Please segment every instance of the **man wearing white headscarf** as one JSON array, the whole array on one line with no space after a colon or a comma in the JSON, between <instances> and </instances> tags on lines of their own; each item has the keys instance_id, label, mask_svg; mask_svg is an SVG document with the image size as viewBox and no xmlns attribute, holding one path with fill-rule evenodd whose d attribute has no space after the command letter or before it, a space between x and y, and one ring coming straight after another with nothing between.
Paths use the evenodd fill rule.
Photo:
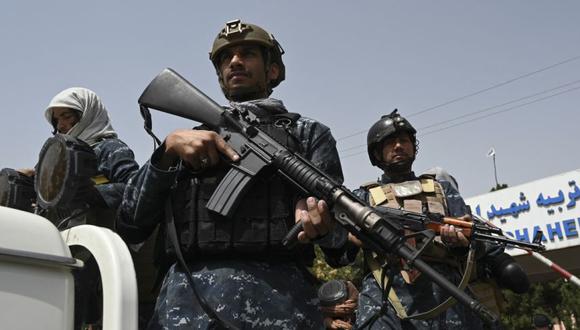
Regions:
<instances>
[{"instance_id":1,"label":"man wearing white headscarf","mask_svg":"<svg viewBox=\"0 0 580 330\"><path fill-rule=\"evenodd\" d=\"M55 108L64 108L74 110L79 112L80 117L77 123L67 132L60 132L80 139L93 146L101 140L108 138L117 138L117 135L112 126L107 111L99 97L92 91L88 89L79 87L73 87L62 91L55 96L50 102L45 112L46 119L57 129L55 119L53 116Z\"/></svg>"},{"instance_id":2,"label":"man wearing white headscarf","mask_svg":"<svg viewBox=\"0 0 580 330\"><path fill-rule=\"evenodd\" d=\"M107 183L95 185L104 203L96 206L105 206L111 209L116 210L121 202L126 182L138 168L132 150L123 142L119 139L111 124L108 113L100 98L91 90L80 87L72 87L64 90L57 94L50 102L45 112L45 118L54 127L54 132L68 135L84 141L92 147L97 157L97 172L106 178Z\"/></svg>"},{"instance_id":3,"label":"man wearing white headscarf","mask_svg":"<svg viewBox=\"0 0 580 330\"><path fill-rule=\"evenodd\" d=\"M113 225L117 209L121 202L126 183L138 167L131 149L119 139L111 124L108 113L100 98L91 90L79 87L74 87L63 90L52 98L44 113L46 119L54 129L53 134L64 134L86 142L94 151L97 161L97 178L93 178L98 184L89 196L84 195L83 199L90 207L91 213L98 222L94 224L108 227ZM99 293L95 290L98 286L98 281L95 275L98 271L94 259L90 258L85 260L85 268L75 275L75 297L77 301L75 309L75 328L80 328L82 324L91 324L98 323L99 313L94 307Z\"/></svg>"}]
</instances>

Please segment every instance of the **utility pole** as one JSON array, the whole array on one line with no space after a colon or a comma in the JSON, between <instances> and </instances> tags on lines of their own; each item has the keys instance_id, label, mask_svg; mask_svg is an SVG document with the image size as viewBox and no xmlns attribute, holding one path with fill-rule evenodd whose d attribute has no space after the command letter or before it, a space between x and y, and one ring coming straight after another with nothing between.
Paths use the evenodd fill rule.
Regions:
<instances>
[{"instance_id":1,"label":"utility pole","mask_svg":"<svg viewBox=\"0 0 580 330\"><path fill-rule=\"evenodd\" d=\"M494 174L496 184L496 188L499 188L500 186L498 180L497 174L496 157L496 153L494 147L491 147L487 154L487 157L492 157L493 160Z\"/></svg>"}]
</instances>

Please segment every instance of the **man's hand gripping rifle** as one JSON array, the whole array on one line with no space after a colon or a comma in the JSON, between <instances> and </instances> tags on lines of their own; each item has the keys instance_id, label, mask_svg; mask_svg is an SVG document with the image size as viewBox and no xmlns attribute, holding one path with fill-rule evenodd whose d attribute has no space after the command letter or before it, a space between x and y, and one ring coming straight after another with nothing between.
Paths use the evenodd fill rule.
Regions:
<instances>
[{"instance_id":1,"label":"man's hand gripping rifle","mask_svg":"<svg viewBox=\"0 0 580 330\"><path fill-rule=\"evenodd\" d=\"M138 101L142 109L151 108L203 123L220 134L236 151L240 156L240 162L231 164L231 168L214 192L207 204L208 209L225 216L232 216L241 198L262 170L273 168L290 182L307 194L325 200L339 223L364 243L365 247L381 255L393 254L405 259L411 265L430 278L456 299L478 313L483 320L489 323L498 323L497 317L481 304L459 289L418 257L419 253L405 242L403 226L397 221L392 221L359 199L350 191L336 182L301 156L290 151L271 137L258 129L248 114L237 109L225 110L171 69L165 69L150 83Z\"/></svg>"}]
</instances>

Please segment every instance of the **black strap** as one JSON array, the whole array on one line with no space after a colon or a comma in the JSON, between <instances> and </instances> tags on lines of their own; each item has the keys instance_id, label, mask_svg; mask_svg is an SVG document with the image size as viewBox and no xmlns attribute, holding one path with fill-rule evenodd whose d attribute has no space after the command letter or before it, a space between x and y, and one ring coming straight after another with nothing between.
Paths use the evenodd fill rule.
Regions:
<instances>
[{"instance_id":1,"label":"black strap","mask_svg":"<svg viewBox=\"0 0 580 330\"><path fill-rule=\"evenodd\" d=\"M362 324L355 329L362 329L368 326L369 330L374 323L378 320L381 315L386 314L388 310L389 302L387 293L391 290L394 277L396 270L394 267L385 266L384 270L381 275L381 283L385 283L384 280L388 279L387 285L385 289L381 288L381 305L380 309L369 318ZM377 283L379 286L381 285Z\"/></svg>"},{"instance_id":2,"label":"black strap","mask_svg":"<svg viewBox=\"0 0 580 330\"><path fill-rule=\"evenodd\" d=\"M140 106L140 112L144 120L144 128L147 133L154 139L154 149L156 149L161 143L160 139L153 133L152 128L152 121L151 114L148 108L144 106Z\"/></svg>"},{"instance_id":3,"label":"black strap","mask_svg":"<svg viewBox=\"0 0 580 330\"><path fill-rule=\"evenodd\" d=\"M224 320L220 319L216 313L209 305L202 296L199 295L196 289L192 275L182 255L178 239L175 225L171 201L168 197L165 204L167 233L172 245L173 245L176 257L179 265L185 273L188 281L194 294L193 296L195 303L199 304L208 316L216 321L219 325L225 329L233 329L237 330L238 328Z\"/></svg>"},{"instance_id":4,"label":"black strap","mask_svg":"<svg viewBox=\"0 0 580 330\"><path fill-rule=\"evenodd\" d=\"M73 226L64 227L63 229L63 226L68 224L71 220L75 219L87 213L90 209L90 207L86 207L82 209L79 209L74 212L69 216L62 220L58 223L57 228L59 230L63 230L71 227Z\"/></svg>"}]
</instances>

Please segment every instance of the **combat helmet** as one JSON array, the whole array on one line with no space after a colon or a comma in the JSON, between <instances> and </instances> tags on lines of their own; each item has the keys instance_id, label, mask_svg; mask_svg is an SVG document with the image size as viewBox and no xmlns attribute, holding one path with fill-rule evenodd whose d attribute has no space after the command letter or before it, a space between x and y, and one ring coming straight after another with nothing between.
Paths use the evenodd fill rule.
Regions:
<instances>
[{"instance_id":1,"label":"combat helmet","mask_svg":"<svg viewBox=\"0 0 580 330\"><path fill-rule=\"evenodd\" d=\"M399 114L397 108L387 115L384 115L375 123L371 127L368 132L367 139L367 151L372 165L383 168L382 160L376 158L375 149L380 146L384 140L390 136L403 132L407 132L410 136L411 140L414 145L415 153L416 154L418 150L415 128L403 117Z\"/></svg>"},{"instance_id":2,"label":"combat helmet","mask_svg":"<svg viewBox=\"0 0 580 330\"><path fill-rule=\"evenodd\" d=\"M219 65L218 61L220 52L225 48L234 45L242 43L254 43L263 46L267 51L269 58L265 61L272 63L276 63L279 67L280 72L277 79L270 81L270 89L278 86L285 78L285 66L282 60L282 56L285 51L271 33L256 25L243 22L239 19L227 22L224 27L219 33L215 39L211 50L209 53L209 57L219 74Z\"/></svg>"}]
</instances>

